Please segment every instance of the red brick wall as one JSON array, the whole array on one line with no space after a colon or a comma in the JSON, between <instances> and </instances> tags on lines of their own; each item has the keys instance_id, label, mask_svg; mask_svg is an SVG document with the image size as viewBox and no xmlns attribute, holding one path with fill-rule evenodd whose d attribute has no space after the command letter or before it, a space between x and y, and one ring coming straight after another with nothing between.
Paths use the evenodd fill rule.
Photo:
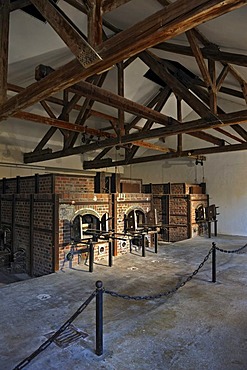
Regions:
<instances>
[{"instance_id":1,"label":"red brick wall","mask_svg":"<svg viewBox=\"0 0 247 370\"><path fill-rule=\"evenodd\" d=\"M124 232L124 216L132 207L135 208L141 208L145 214L146 213L151 210L151 195L149 194L137 193L119 193L121 194L116 194L117 206L117 232L122 233ZM122 244L120 240L117 244L117 249L118 253L126 253L126 249L121 248Z\"/></svg>"},{"instance_id":2,"label":"red brick wall","mask_svg":"<svg viewBox=\"0 0 247 370\"><path fill-rule=\"evenodd\" d=\"M84 194L78 193L64 193L60 199L59 210L59 264L61 268L69 264L77 264L79 258L75 257L72 262L73 263L67 261L66 258L67 253L71 250L70 227L71 222L76 215L85 211L89 212L95 211L101 220L101 217L106 213L111 213L111 196L108 194L100 194L88 193ZM99 255L98 250L100 245L95 245L95 258L96 260L108 254L108 243L103 243L105 249L105 253Z\"/></svg>"},{"instance_id":3,"label":"red brick wall","mask_svg":"<svg viewBox=\"0 0 247 370\"><path fill-rule=\"evenodd\" d=\"M72 194L93 193L94 193L94 177L63 175L55 175L55 193L61 194L61 197L64 198L69 194L69 198Z\"/></svg>"},{"instance_id":4,"label":"red brick wall","mask_svg":"<svg viewBox=\"0 0 247 370\"><path fill-rule=\"evenodd\" d=\"M27 273L31 273L31 269L34 276L39 276L53 272L54 269L52 264L53 258L53 250L54 230L55 226L53 222L53 212L54 210L52 194L35 194L33 197L33 205L31 208L31 195L22 193L11 196L6 194L1 196L1 227L8 227L11 231L7 233L8 241L8 246L14 254L20 247L26 251L26 269ZM31 230L33 233L33 240L30 240ZM30 224L33 220L33 225L32 231ZM14 211L14 218L12 221L12 213ZM33 257L31 262L31 253Z\"/></svg>"}]
</instances>

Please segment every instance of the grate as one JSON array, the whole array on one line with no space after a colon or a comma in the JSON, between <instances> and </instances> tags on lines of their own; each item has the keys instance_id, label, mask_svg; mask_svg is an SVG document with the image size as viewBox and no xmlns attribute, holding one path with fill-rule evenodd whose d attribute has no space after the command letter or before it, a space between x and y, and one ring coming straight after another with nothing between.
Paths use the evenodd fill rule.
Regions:
<instances>
[{"instance_id":1,"label":"grate","mask_svg":"<svg viewBox=\"0 0 247 370\"><path fill-rule=\"evenodd\" d=\"M88 337L88 334L78 329L72 325L71 325L63 331L54 341L54 343L58 346L62 348L64 348L79 340L80 339L84 339ZM48 334L45 336L48 338L52 336L55 332L52 332Z\"/></svg>"}]
</instances>

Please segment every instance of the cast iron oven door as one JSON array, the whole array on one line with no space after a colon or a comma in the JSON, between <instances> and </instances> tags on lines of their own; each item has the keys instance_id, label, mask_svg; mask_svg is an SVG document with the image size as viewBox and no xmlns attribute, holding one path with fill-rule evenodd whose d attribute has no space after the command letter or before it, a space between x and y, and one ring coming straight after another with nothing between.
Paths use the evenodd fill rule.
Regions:
<instances>
[{"instance_id":1,"label":"cast iron oven door","mask_svg":"<svg viewBox=\"0 0 247 370\"><path fill-rule=\"evenodd\" d=\"M78 243L91 238L94 239L95 235L96 234L97 234L101 231L108 231L108 218L109 218L107 214L104 214L101 219L95 215L90 213L85 213L87 214L79 214L74 218L72 226L71 238L74 242Z\"/></svg>"},{"instance_id":2,"label":"cast iron oven door","mask_svg":"<svg viewBox=\"0 0 247 370\"><path fill-rule=\"evenodd\" d=\"M133 232L140 231L145 223L145 214L142 210L138 209L134 209L124 216L124 229L125 233L129 232Z\"/></svg>"}]
</instances>

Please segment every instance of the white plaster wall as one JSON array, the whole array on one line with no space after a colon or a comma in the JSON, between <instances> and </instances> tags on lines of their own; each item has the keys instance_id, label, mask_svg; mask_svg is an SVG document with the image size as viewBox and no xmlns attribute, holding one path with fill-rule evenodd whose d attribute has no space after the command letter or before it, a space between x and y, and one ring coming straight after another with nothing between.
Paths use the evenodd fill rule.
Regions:
<instances>
[{"instance_id":1,"label":"white plaster wall","mask_svg":"<svg viewBox=\"0 0 247 370\"><path fill-rule=\"evenodd\" d=\"M218 229L219 234L247 236L247 151L208 155L203 167L192 162L191 167L186 160L184 165L182 160L152 162L145 164L127 166L125 173L126 177L143 179L143 183L150 183L182 182L193 183L205 181L207 186L207 192L210 197L210 204L215 204L219 206Z\"/></svg>"},{"instance_id":2,"label":"white plaster wall","mask_svg":"<svg viewBox=\"0 0 247 370\"><path fill-rule=\"evenodd\" d=\"M223 234L247 236L247 165L247 154L246 150L241 152L229 153L224 153L217 155L212 155L207 157L207 161L205 165L207 177L207 189L210 196L210 203L218 205L220 214L218 217L219 221L219 233Z\"/></svg>"}]
</instances>

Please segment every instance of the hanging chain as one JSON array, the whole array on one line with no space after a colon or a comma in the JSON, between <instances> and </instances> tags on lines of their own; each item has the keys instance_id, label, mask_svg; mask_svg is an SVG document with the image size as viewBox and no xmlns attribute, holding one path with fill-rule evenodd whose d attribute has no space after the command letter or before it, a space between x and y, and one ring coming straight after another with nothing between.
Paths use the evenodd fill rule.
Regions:
<instances>
[{"instance_id":1,"label":"hanging chain","mask_svg":"<svg viewBox=\"0 0 247 370\"><path fill-rule=\"evenodd\" d=\"M61 333L65 331L74 320L82 313L97 294L97 291L94 291L90 296L78 309L58 330L46 341L36 350L29 356L18 364L13 370L20 370L22 369L30 363L36 356L47 348Z\"/></svg>"},{"instance_id":2,"label":"hanging chain","mask_svg":"<svg viewBox=\"0 0 247 370\"><path fill-rule=\"evenodd\" d=\"M167 297L175 293L195 276L203 266L208 259L212 252L213 248L211 248L208 253L198 267L191 275L187 277L185 281L182 282L173 289L165 292L150 296L132 296L125 294L120 294L116 292L104 289L104 293L111 295L113 297L122 298L122 299L138 301L143 300L151 300L158 299L163 297Z\"/></svg>"},{"instance_id":3,"label":"hanging chain","mask_svg":"<svg viewBox=\"0 0 247 370\"><path fill-rule=\"evenodd\" d=\"M215 247L216 249L217 250L224 253L237 253L241 251L242 250L247 247L247 244L245 244L245 245L239 248L240 249L232 250L225 250L218 247Z\"/></svg>"}]
</instances>

